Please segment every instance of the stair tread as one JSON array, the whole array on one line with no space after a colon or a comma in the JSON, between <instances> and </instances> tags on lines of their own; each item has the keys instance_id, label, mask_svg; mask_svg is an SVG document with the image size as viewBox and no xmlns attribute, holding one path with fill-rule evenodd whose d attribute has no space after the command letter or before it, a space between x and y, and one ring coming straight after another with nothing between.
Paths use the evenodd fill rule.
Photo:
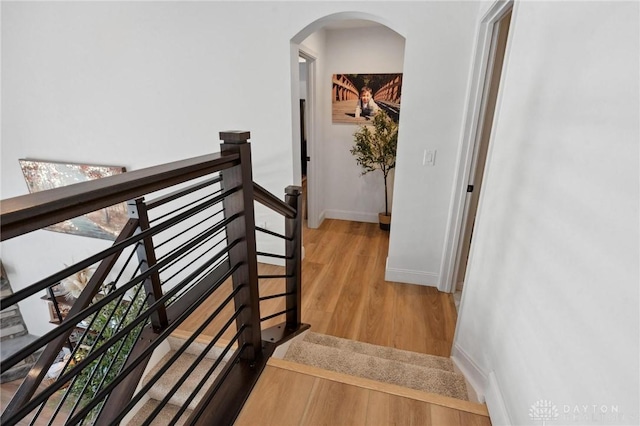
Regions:
<instances>
[{"instance_id":1,"label":"stair tread","mask_svg":"<svg viewBox=\"0 0 640 426\"><path fill-rule=\"evenodd\" d=\"M17 352L21 349L25 347L39 338L40 337L30 334L25 334L20 336L5 339L0 346L0 359L5 359Z\"/></svg>"},{"instance_id":2,"label":"stair tread","mask_svg":"<svg viewBox=\"0 0 640 426\"><path fill-rule=\"evenodd\" d=\"M304 341L316 344L350 351L366 355L374 356L380 358L398 361L408 364L412 364L429 368L434 368L454 372L453 362L448 358L432 355L408 351L390 347L376 345L322 334L312 332L308 332L304 337Z\"/></svg>"},{"instance_id":3,"label":"stair tread","mask_svg":"<svg viewBox=\"0 0 640 426\"><path fill-rule=\"evenodd\" d=\"M185 352L196 356L203 352L209 342L203 339L197 339L188 346ZM172 350L177 351L186 343L186 339L178 336L171 335L167 339L169 343ZM215 345L211 347L206 356L206 358L213 359L217 359L222 353L224 349ZM232 355L229 352L225 358L227 359Z\"/></svg>"},{"instance_id":4,"label":"stair tread","mask_svg":"<svg viewBox=\"0 0 640 426\"><path fill-rule=\"evenodd\" d=\"M179 407L171 404L166 404L162 409L159 414L155 417L151 423L152 426L165 426L169 424L182 425L186 424L186 421L191 414L192 410L187 409L175 423L170 422L179 410ZM137 426L144 423L148 417L159 404L159 401L154 399L149 399L144 405L128 423L129 426Z\"/></svg>"},{"instance_id":5,"label":"stair tread","mask_svg":"<svg viewBox=\"0 0 640 426\"><path fill-rule=\"evenodd\" d=\"M152 398L161 400L169 393L171 389L178 381L188 368L195 364L197 356L184 352L169 369L153 386L147 394ZM189 396L199 383L205 376L206 372L213 366L214 361L204 357L198 364L194 370L175 393L171 396L170 403L179 406L185 404ZM226 363L224 360L217 367L201 389L189 404L189 408L194 409L212 384ZM175 351L170 351L151 371L145 378L145 384L175 353Z\"/></svg>"},{"instance_id":6,"label":"stair tread","mask_svg":"<svg viewBox=\"0 0 640 426\"><path fill-rule=\"evenodd\" d=\"M320 345L303 340L292 343L284 358L286 360L313 366L324 369L405 387L413 389L442 395L463 400L468 400L467 391L464 377L457 373L436 368L431 368L403 362L350 351L334 347Z\"/></svg>"}]
</instances>

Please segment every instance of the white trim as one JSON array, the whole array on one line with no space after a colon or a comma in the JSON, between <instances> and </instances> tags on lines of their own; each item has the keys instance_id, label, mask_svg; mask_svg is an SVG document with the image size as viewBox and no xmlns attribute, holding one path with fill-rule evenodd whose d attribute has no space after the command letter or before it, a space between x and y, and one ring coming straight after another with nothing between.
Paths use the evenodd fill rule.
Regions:
<instances>
[{"instance_id":1,"label":"white trim","mask_svg":"<svg viewBox=\"0 0 640 426\"><path fill-rule=\"evenodd\" d=\"M324 209L320 214L318 218L318 228L320 227L326 218L326 212Z\"/></svg>"},{"instance_id":2,"label":"white trim","mask_svg":"<svg viewBox=\"0 0 640 426\"><path fill-rule=\"evenodd\" d=\"M513 423L509 415L497 378L494 371L489 374L489 378L485 396L487 407L489 412L492 425L496 426L501 425L512 425Z\"/></svg>"},{"instance_id":3,"label":"white trim","mask_svg":"<svg viewBox=\"0 0 640 426\"><path fill-rule=\"evenodd\" d=\"M320 160L318 153L319 138L317 133L318 129L317 123L319 118L316 116L318 109L317 102L317 65L316 61L319 55L311 49L301 44L297 46L297 55L304 57L307 61L307 89L306 98L307 112L306 116L307 126L306 132L307 138L307 155L312 159L307 165L307 197L308 227L313 228L319 227L322 222L318 213L320 209L319 205L321 186L320 184L323 180L323 168L318 166ZM298 90L298 99L299 97L299 81L296 81L294 85ZM298 127L298 144L300 144L299 137L300 132Z\"/></svg>"},{"instance_id":4,"label":"white trim","mask_svg":"<svg viewBox=\"0 0 640 426\"><path fill-rule=\"evenodd\" d=\"M325 210L324 213L325 218L330 219L334 219L352 221L359 222L378 223L378 214L374 213L367 213L350 211L338 210Z\"/></svg>"},{"instance_id":5,"label":"white trim","mask_svg":"<svg viewBox=\"0 0 640 426\"><path fill-rule=\"evenodd\" d=\"M470 90L468 99L461 145L457 155L459 165L455 172L452 196L447 216L449 217L445 234L445 242L440 270L441 280L438 285L438 289L444 292L453 293L456 287L455 276L459 262L463 226L466 215L466 187L469 182L476 143L479 136L479 129L482 122L484 93L486 73L490 59L491 45L493 34L493 25L514 5L512 0L498 0L494 4L480 21L476 46L474 63L470 77Z\"/></svg>"},{"instance_id":6,"label":"white trim","mask_svg":"<svg viewBox=\"0 0 640 426\"><path fill-rule=\"evenodd\" d=\"M388 266L389 258L387 258L387 264L385 272L385 281L389 281L435 287L437 286L439 275L434 273L396 268L391 268Z\"/></svg>"},{"instance_id":7,"label":"white trim","mask_svg":"<svg viewBox=\"0 0 640 426\"><path fill-rule=\"evenodd\" d=\"M454 344L452 350L451 359L473 389L478 399L478 402L483 402L485 399L485 391L488 381L487 376L472 358L460 347L456 344Z\"/></svg>"}]
</instances>

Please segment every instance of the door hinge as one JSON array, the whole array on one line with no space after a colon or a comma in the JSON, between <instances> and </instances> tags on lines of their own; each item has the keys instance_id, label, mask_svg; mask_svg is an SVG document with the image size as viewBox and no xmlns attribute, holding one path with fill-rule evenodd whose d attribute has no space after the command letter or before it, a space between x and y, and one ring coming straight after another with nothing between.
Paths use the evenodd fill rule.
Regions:
<instances>
[{"instance_id":1,"label":"door hinge","mask_svg":"<svg viewBox=\"0 0 640 426\"><path fill-rule=\"evenodd\" d=\"M472 185L468 185L467 188L467 192L469 193L473 192L474 188L474 186Z\"/></svg>"}]
</instances>

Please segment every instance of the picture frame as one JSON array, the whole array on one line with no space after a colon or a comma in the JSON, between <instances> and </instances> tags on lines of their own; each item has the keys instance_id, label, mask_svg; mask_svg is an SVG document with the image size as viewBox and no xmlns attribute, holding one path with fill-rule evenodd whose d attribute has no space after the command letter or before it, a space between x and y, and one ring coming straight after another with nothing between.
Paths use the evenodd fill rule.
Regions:
<instances>
[{"instance_id":1,"label":"picture frame","mask_svg":"<svg viewBox=\"0 0 640 426\"><path fill-rule=\"evenodd\" d=\"M126 172L125 166L117 166L94 165L26 159L18 159L29 191L33 193L114 175ZM51 231L110 240L115 240L128 220L127 208L126 203L120 203L87 214L52 225L44 229Z\"/></svg>"},{"instance_id":2,"label":"picture frame","mask_svg":"<svg viewBox=\"0 0 640 426\"><path fill-rule=\"evenodd\" d=\"M378 109L384 110L395 123L399 121L402 87L402 72L392 74L332 74L332 123L366 124ZM369 91L373 108L362 108L362 90Z\"/></svg>"}]
</instances>

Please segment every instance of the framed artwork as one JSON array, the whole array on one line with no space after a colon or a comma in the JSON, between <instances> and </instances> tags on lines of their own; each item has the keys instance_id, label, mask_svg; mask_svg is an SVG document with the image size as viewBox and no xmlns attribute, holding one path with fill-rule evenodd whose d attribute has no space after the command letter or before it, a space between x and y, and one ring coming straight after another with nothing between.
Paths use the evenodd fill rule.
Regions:
<instances>
[{"instance_id":1,"label":"framed artwork","mask_svg":"<svg viewBox=\"0 0 640 426\"><path fill-rule=\"evenodd\" d=\"M111 166L89 165L21 159L19 159L20 165L30 193L51 189L122 173L127 170L121 166ZM126 203L122 203L99 210L51 226L44 229L52 231L110 240L115 240L128 220L127 208Z\"/></svg>"},{"instance_id":2,"label":"framed artwork","mask_svg":"<svg viewBox=\"0 0 640 426\"><path fill-rule=\"evenodd\" d=\"M334 74L332 78L332 123L347 123L364 124L373 117L378 110L384 110L395 122L399 121L402 81L402 74Z\"/></svg>"}]
</instances>

